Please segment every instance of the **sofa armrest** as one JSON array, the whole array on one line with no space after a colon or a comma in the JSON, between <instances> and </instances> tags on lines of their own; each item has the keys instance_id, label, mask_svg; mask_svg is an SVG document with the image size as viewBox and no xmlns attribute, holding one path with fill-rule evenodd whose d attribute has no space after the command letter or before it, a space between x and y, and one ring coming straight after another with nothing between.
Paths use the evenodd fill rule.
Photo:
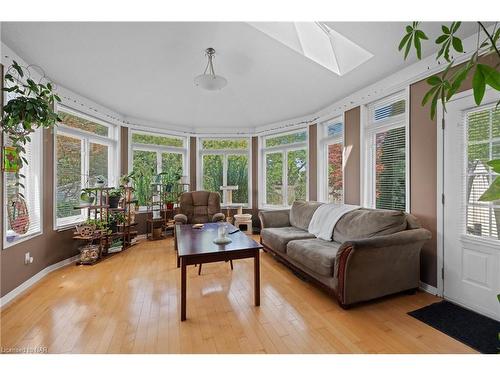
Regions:
<instances>
[{"instance_id":1,"label":"sofa armrest","mask_svg":"<svg viewBox=\"0 0 500 375\"><path fill-rule=\"evenodd\" d=\"M217 213L215 214L214 214L212 218L212 222L217 222L224 221L225 219L225 215L222 213Z\"/></svg>"},{"instance_id":2,"label":"sofa armrest","mask_svg":"<svg viewBox=\"0 0 500 375\"><path fill-rule=\"evenodd\" d=\"M187 224L188 219L186 215L182 214L176 214L173 219L174 220L176 224Z\"/></svg>"},{"instance_id":3,"label":"sofa armrest","mask_svg":"<svg viewBox=\"0 0 500 375\"><path fill-rule=\"evenodd\" d=\"M286 227L290 226L290 222L289 218L290 210L286 209L287 210L277 210L259 211L259 217L261 224L261 229L267 228Z\"/></svg>"},{"instance_id":4,"label":"sofa armrest","mask_svg":"<svg viewBox=\"0 0 500 375\"><path fill-rule=\"evenodd\" d=\"M380 297L402 291L417 288L419 284L420 270L420 251L425 242L431 238L431 231L422 228L402 231L394 234L358 240L348 241L341 245L336 255L334 270L334 288L339 301L343 306Z\"/></svg>"}]
</instances>

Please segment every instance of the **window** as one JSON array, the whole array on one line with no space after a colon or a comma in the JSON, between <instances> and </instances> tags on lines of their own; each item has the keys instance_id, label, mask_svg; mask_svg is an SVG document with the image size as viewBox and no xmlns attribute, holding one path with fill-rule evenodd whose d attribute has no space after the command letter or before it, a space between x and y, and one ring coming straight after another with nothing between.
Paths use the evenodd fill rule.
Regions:
<instances>
[{"instance_id":1,"label":"window","mask_svg":"<svg viewBox=\"0 0 500 375\"><path fill-rule=\"evenodd\" d=\"M492 202L482 202L478 199L486 190L497 176L485 162L494 159L500 159L500 109L492 107L470 111L465 114L467 147L466 176L466 233L479 236L498 239L500 231L500 201Z\"/></svg>"},{"instance_id":2,"label":"window","mask_svg":"<svg viewBox=\"0 0 500 375\"><path fill-rule=\"evenodd\" d=\"M165 173L167 178L170 179L177 174L186 175L187 141L185 137L179 137L171 135L146 133L135 130L131 132L131 158L130 169L134 171L136 178L134 184L135 192L135 196L138 200L139 206L146 207L150 197L150 187L158 173Z\"/></svg>"},{"instance_id":3,"label":"window","mask_svg":"<svg viewBox=\"0 0 500 375\"><path fill-rule=\"evenodd\" d=\"M232 196L232 202L242 204L245 206L250 206L250 169L249 167L250 155L249 149L250 143L249 139L219 139L201 138L200 143L201 173L200 188L204 190L217 192L221 193L220 186L238 186L238 190L233 191Z\"/></svg>"},{"instance_id":4,"label":"window","mask_svg":"<svg viewBox=\"0 0 500 375\"><path fill-rule=\"evenodd\" d=\"M366 154L365 165L364 202L365 206L383 209L409 210L408 187L408 179L407 130L406 93L402 92L368 105L367 110L367 120L364 127L365 149Z\"/></svg>"},{"instance_id":5,"label":"window","mask_svg":"<svg viewBox=\"0 0 500 375\"><path fill-rule=\"evenodd\" d=\"M343 143L344 127L343 120L340 116L325 123L319 128L320 134L320 152L321 158L319 164L320 168L319 185L320 189L319 196L322 201L326 201L330 203L343 203Z\"/></svg>"},{"instance_id":6,"label":"window","mask_svg":"<svg viewBox=\"0 0 500 375\"><path fill-rule=\"evenodd\" d=\"M64 107L60 107L57 112L62 121L57 125L55 137L55 221L57 229L85 220L85 210L77 208L80 204L80 194L82 188L95 186L96 178L103 176L108 186L113 186L117 180L116 132L115 127L83 114L78 113Z\"/></svg>"},{"instance_id":7,"label":"window","mask_svg":"<svg viewBox=\"0 0 500 375\"><path fill-rule=\"evenodd\" d=\"M22 156L26 158L27 163L23 163L23 167L19 172L19 178L16 178L16 174L12 172L5 172L3 181L4 185L4 201L6 205L4 212L4 249L18 242L31 237L42 232L41 199L42 201L42 160L43 156L42 151L42 141L43 131L39 128L31 136L31 142L24 146L26 151ZM10 226L8 207L14 200L20 193L25 200L29 216L29 226L27 232L23 234L16 233ZM8 137L4 137L5 145L9 147L10 143ZM16 185L17 181L24 186Z\"/></svg>"},{"instance_id":8,"label":"window","mask_svg":"<svg viewBox=\"0 0 500 375\"><path fill-rule=\"evenodd\" d=\"M307 130L302 130L285 134L273 135L267 136L263 138L262 160L263 166L263 206L274 207L288 207L296 200L303 200L307 199Z\"/></svg>"}]
</instances>

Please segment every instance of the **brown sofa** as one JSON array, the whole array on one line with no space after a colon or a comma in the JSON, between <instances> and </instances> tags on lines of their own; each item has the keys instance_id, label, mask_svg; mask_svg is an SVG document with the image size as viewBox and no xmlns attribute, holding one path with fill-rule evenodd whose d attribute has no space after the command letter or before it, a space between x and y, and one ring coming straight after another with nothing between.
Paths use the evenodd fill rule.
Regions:
<instances>
[{"instance_id":1,"label":"brown sofa","mask_svg":"<svg viewBox=\"0 0 500 375\"><path fill-rule=\"evenodd\" d=\"M180 213L174 216L174 222L182 224L195 224L212 222L225 221L225 215L221 213L220 194L216 192L200 191L194 191L192 192L186 192L181 195L179 199L179 209Z\"/></svg>"},{"instance_id":2,"label":"brown sofa","mask_svg":"<svg viewBox=\"0 0 500 375\"><path fill-rule=\"evenodd\" d=\"M421 228L417 220L413 215L399 211L359 208L342 216L334 228L332 241L327 241L317 238L308 232L309 223L315 211L322 203L301 201L294 203L290 210L264 211L259 212L261 224L261 243L266 251L270 252L295 271L335 295L341 306L345 308L355 303L361 302L403 291L415 291L419 285L420 252L424 243L432 237L428 230Z\"/></svg>"}]
</instances>

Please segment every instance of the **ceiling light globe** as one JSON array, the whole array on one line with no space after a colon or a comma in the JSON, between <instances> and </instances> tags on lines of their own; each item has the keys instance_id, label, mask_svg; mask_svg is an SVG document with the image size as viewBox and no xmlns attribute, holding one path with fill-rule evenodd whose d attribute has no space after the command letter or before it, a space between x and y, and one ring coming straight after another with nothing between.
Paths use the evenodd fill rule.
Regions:
<instances>
[{"instance_id":1,"label":"ceiling light globe","mask_svg":"<svg viewBox=\"0 0 500 375\"><path fill-rule=\"evenodd\" d=\"M213 91L223 89L227 84L227 80L223 77L218 75L202 74L194 77L194 84L197 86L209 91Z\"/></svg>"}]
</instances>

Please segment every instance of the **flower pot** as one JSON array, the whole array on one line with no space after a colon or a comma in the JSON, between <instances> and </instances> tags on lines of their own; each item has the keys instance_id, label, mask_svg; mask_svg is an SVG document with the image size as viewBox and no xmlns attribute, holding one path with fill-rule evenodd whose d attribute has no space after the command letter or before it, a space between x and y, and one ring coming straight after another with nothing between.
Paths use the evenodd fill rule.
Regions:
<instances>
[{"instance_id":1,"label":"flower pot","mask_svg":"<svg viewBox=\"0 0 500 375\"><path fill-rule=\"evenodd\" d=\"M111 196L109 197L108 198L108 204L110 208L117 208L121 197L119 196Z\"/></svg>"}]
</instances>

